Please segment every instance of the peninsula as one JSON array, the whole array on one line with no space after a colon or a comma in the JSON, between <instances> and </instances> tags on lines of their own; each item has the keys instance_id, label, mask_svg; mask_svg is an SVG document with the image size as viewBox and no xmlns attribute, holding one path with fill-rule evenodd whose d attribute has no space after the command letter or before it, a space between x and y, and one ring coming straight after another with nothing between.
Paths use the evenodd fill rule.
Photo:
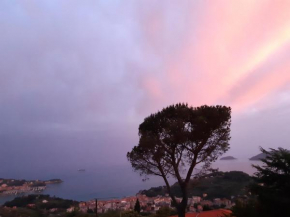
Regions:
<instances>
[{"instance_id":1,"label":"peninsula","mask_svg":"<svg viewBox=\"0 0 290 217\"><path fill-rule=\"evenodd\" d=\"M249 160L254 161L258 161L266 158L267 155L263 153L261 153L259 154L254 156L250 158L249 159Z\"/></svg>"},{"instance_id":2,"label":"peninsula","mask_svg":"<svg viewBox=\"0 0 290 217\"><path fill-rule=\"evenodd\" d=\"M45 187L49 184L55 184L63 182L61 179L53 179L45 181L37 180L27 180L21 179L23 180L11 179L6 179L0 178L0 195L14 195L31 192L41 192L47 188Z\"/></svg>"}]
</instances>

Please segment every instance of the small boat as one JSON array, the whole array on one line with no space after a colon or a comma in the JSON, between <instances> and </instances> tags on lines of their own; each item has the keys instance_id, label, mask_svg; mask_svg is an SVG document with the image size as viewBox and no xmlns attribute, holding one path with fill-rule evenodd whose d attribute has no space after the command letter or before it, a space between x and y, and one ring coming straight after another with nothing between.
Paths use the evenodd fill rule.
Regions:
<instances>
[{"instance_id":1,"label":"small boat","mask_svg":"<svg viewBox=\"0 0 290 217\"><path fill-rule=\"evenodd\" d=\"M84 169L78 169L79 172L84 172L86 170Z\"/></svg>"}]
</instances>

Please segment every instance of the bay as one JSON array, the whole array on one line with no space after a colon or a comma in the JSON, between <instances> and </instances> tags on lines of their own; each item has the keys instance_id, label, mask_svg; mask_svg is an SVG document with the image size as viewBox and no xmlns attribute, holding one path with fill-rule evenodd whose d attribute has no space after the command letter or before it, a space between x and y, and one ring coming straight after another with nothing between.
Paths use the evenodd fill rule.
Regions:
<instances>
[{"instance_id":1,"label":"bay","mask_svg":"<svg viewBox=\"0 0 290 217\"><path fill-rule=\"evenodd\" d=\"M107 166L101 165L103 166L93 165L87 166L83 172L77 170L81 168L78 168L66 166L66 168L62 167L53 167L51 168L47 167L42 171L40 166L36 169L31 168L31 169L26 168L25 170L13 170L9 169L0 171L2 178L25 179L28 180L36 179L45 180L56 178L62 179L64 183L48 185L46 190L42 193L67 199L71 199L80 201L84 201L96 198L102 199L111 198L117 198L134 195L141 190L153 187L164 185L163 180L158 177L150 177L150 179L144 182L138 174L132 171L132 169L129 164L124 164L122 165ZM261 161L250 161L247 159L240 159L238 160L218 160L213 164L213 168L219 168L220 171L242 171L252 175L255 171L251 164L256 164L261 165ZM16 197L18 195L0 196L0 205ZM172 185L175 181L171 179L170 181Z\"/></svg>"}]
</instances>

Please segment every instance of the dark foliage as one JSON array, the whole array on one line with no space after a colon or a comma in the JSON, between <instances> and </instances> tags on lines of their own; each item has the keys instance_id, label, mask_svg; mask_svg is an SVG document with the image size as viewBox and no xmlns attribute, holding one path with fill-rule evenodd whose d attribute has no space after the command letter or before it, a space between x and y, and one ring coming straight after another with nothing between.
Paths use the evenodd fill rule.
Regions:
<instances>
[{"instance_id":1,"label":"dark foliage","mask_svg":"<svg viewBox=\"0 0 290 217\"><path fill-rule=\"evenodd\" d=\"M78 211L74 211L69 213L64 213L60 215L56 215L56 216L67 217L95 217L95 214L81 213L83 212ZM46 215L49 217L51 217L51 215Z\"/></svg>"},{"instance_id":2,"label":"dark foliage","mask_svg":"<svg viewBox=\"0 0 290 217\"><path fill-rule=\"evenodd\" d=\"M144 121L139 127L139 144L133 148L131 152L128 152L127 157L135 171L137 171L142 175L144 175L146 180L148 175L157 175L164 179L169 194L172 198L173 202L179 213L179 216L184 216L188 198L187 189L189 181L192 178L193 170L197 165L203 165L201 172L197 175L202 175L210 166L210 164L229 149L230 130L231 118L231 108L223 106L203 106L194 108L190 107L186 104L177 104L168 107L157 113L149 116ZM169 175L176 178L182 193L182 199L181 203L177 203L169 185L168 180Z\"/></svg>"},{"instance_id":3,"label":"dark foliage","mask_svg":"<svg viewBox=\"0 0 290 217\"><path fill-rule=\"evenodd\" d=\"M88 213L94 213L96 212L92 209L88 209L87 212Z\"/></svg>"},{"instance_id":4,"label":"dark foliage","mask_svg":"<svg viewBox=\"0 0 290 217\"><path fill-rule=\"evenodd\" d=\"M121 213L122 217L139 217L139 214L137 212L133 211L125 211Z\"/></svg>"},{"instance_id":5,"label":"dark foliage","mask_svg":"<svg viewBox=\"0 0 290 217\"><path fill-rule=\"evenodd\" d=\"M101 217L120 217L121 215L121 211L117 210L109 210L105 213L97 214Z\"/></svg>"},{"instance_id":6,"label":"dark foliage","mask_svg":"<svg viewBox=\"0 0 290 217\"><path fill-rule=\"evenodd\" d=\"M166 217L170 216L177 215L177 214L176 210L172 209L168 207L162 207L157 211L155 216L158 217Z\"/></svg>"},{"instance_id":7,"label":"dark foliage","mask_svg":"<svg viewBox=\"0 0 290 217\"><path fill-rule=\"evenodd\" d=\"M255 180L259 184L252 186L252 192L258 196L258 200L262 207L265 212L265 216L279 216L283 217L290 216L290 151L282 148L274 149L270 149L270 151L267 151L262 148L261 147L261 151L266 155L266 159L262 159L263 166L253 166L258 170L255 174Z\"/></svg>"},{"instance_id":8,"label":"dark foliage","mask_svg":"<svg viewBox=\"0 0 290 217\"><path fill-rule=\"evenodd\" d=\"M261 160L264 164L261 166L253 165L257 170L254 177L255 182L249 187L254 196L254 198L250 200L241 201L237 201L236 206L233 207L233 216L238 217L289 217L290 215L290 151L281 148L275 149L270 149L270 151L267 151L261 148L262 153L267 157Z\"/></svg>"},{"instance_id":9,"label":"dark foliage","mask_svg":"<svg viewBox=\"0 0 290 217\"><path fill-rule=\"evenodd\" d=\"M136 203L134 207L134 211L138 213L140 213L141 209L140 203L138 199L137 199Z\"/></svg>"},{"instance_id":10,"label":"dark foliage","mask_svg":"<svg viewBox=\"0 0 290 217\"><path fill-rule=\"evenodd\" d=\"M140 216L151 216L153 214L149 212L142 212L141 211Z\"/></svg>"},{"instance_id":11,"label":"dark foliage","mask_svg":"<svg viewBox=\"0 0 290 217\"><path fill-rule=\"evenodd\" d=\"M233 212L232 215L234 217L261 217L264 215L260 212L259 208L259 204L256 200L252 199L251 200L245 201L237 201L235 206L233 207L232 212Z\"/></svg>"},{"instance_id":12,"label":"dark foliage","mask_svg":"<svg viewBox=\"0 0 290 217\"><path fill-rule=\"evenodd\" d=\"M208 205L204 205L203 207L203 211L209 211L214 209Z\"/></svg>"},{"instance_id":13,"label":"dark foliage","mask_svg":"<svg viewBox=\"0 0 290 217\"><path fill-rule=\"evenodd\" d=\"M23 186L21 185L25 184L26 180L20 180L10 179L6 179L0 178L0 180L2 180L1 184L7 184L7 186Z\"/></svg>"},{"instance_id":14,"label":"dark foliage","mask_svg":"<svg viewBox=\"0 0 290 217\"><path fill-rule=\"evenodd\" d=\"M16 198L11 201L5 203L4 206L11 207L15 206L18 207L27 207L28 204L35 204L35 209L49 209L53 208L64 209L70 208L69 207L77 205L77 202L70 200L63 199L55 197L51 197L48 195L38 195L34 194L32 195L31 195L19 197ZM49 202L45 203L41 202L44 200L46 200Z\"/></svg>"},{"instance_id":15,"label":"dark foliage","mask_svg":"<svg viewBox=\"0 0 290 217\"><path fill-rule=\"evenodd\" d=\"M37 210L33 210L24 208L20 208L16 209L0 207L0 216L5 217L43 217L42 213L41 212Z\"/></svg>"},{"instance_id":16,"label":"dark foliage","mask_svg":"<svg viewBox=\"0 0 290 217\"><path fill-rule=\"evenodd\" d=\"M11 201L6 202L4 205L4 206L11 207L15 206L18 207L25 207L29 204L35 203L34 202L38 196L39 195L30 195L26 196L18 197L14 199Z\"/></svg>"}]
</instances>

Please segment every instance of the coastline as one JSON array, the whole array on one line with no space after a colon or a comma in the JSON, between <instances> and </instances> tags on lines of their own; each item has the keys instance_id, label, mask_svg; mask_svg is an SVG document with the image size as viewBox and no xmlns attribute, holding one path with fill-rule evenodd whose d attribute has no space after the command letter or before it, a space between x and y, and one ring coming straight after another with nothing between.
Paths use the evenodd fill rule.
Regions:
<instances>
[{"instance_id":1,"label":"coastline","mask_svg":"<svg viewBox=\"0 0 290 217\"><path fill-rule=\"evenodd\" d=\"M46 189L47 185L54 184L62 183L63 181L60 179L53 179L44 181L38 180L28 180L8 179L0 178L0 196L13 195L17 196L18 195L32 193L40 193L44 191Z\"/></svg>"},{"instance_id":2,"label":"coastline","mask_svg":"<svg viewBox=\"0 0 290 217\"><path fill-rule=\"evenodd\" d=\"M48 185L42 194L48 194L52 196L79 201L87 201L96 198L100 198L115 197L120 198L127 196L134 195L142 189L149 189L152 187L164 186L164 182L163 180L153 176L144 183L138 173L133 172L129 165L120 165L112 167L102 167L93 165L95 166L86 166L86 173L80 173L73 168L64 168L57 170L53 167L44 174L39 172L22 171L22 173L16 172L11 173L11 170L2 172L2 176L17 177L26 177L34 179L39 177L43 180L48 180L52 177L58 177L65 182L64 184ZM233 161L227 161L219 160L213 163L213 168L219 168L220 171L242 171L252 176L257 170L250 165L255 164L260 164L260 161L250 161L247 159L240 159ZM0 195L0 205L16 197L18 195ZM170 184L174 184L175 180L170 180Z\"/></svg>"}]
</instances>

